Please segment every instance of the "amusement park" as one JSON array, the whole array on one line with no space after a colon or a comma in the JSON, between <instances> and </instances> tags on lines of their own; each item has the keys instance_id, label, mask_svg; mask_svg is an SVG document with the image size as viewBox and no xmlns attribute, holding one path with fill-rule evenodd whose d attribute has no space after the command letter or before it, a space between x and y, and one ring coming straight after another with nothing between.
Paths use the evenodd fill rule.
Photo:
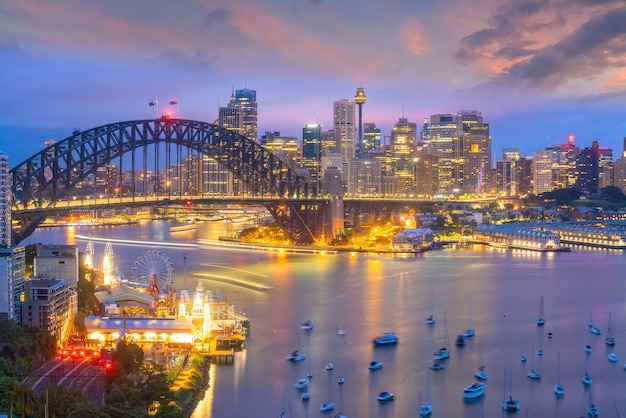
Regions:
<instances>
[{"instance_id":1,"label":"amusement park","mask_svg":"<svg viewBox=\"0 0 626 418\"><path fill-rule=\"evenodd\" d=\"M127 276L116 266L112 243L107 241L101 265L96 265L94 247L90 239L85 252L85 265L95 271L96 298L100 306L100 316L86 316L85 321L85 340L88 345L108 350L114 348L121 340L139 345L146 352L161 347L198 352L215 361L233 361L234 351L245 348L245 338L250 332L250 321L222 296L213 290L205 289L200 281L192 291L186 287L186 277L182 289L175 288L173 277L174 265L165 252L159 249L149 249L135 260Z\"/></svg>"}]
</instances>

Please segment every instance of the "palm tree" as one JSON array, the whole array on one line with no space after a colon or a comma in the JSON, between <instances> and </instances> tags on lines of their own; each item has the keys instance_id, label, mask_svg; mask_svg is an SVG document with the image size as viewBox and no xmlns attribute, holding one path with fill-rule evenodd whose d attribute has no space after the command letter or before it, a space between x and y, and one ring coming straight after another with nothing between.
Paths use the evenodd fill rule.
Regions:
<instances>
[{"instance_id":1,"label":"palm tree","mask_svg":"<svg viewBox=\"0 0 626 418\"><path fill-rule=\"evenodd\" d=\"M34 393L32 389L26 384L22 383L17 386L11 400L14 405L21 411L21 417L24 418L32 413L36 411L37 405L37 401Z\"/></svg>"}]
</instances>

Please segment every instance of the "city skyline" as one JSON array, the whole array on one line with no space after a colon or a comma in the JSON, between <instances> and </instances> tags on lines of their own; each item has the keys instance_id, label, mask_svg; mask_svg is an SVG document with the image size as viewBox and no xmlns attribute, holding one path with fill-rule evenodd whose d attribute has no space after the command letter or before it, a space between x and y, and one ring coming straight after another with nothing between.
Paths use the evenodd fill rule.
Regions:
<instances>
[{"instance_id":1,"label":"city skyline","mask_svg":"<svg viewBox=\"0 0 626 418\"><path fill-rule=\"evenodd\" d=\"M5 96L0 105L0 141L13 166L43 148L44 140L63 140L75 129L88 129L117 121L147 119L159 116L149 102L159 100L159 113L167 112L170 99L179 101L173 109L182 118L211 122L217 119L219 107L226 106L233 90L247 87L257 91L259 136L270 130L301 139L303 126L317 122L326 130L332 127L333 101L353 98L358 87L363 87L368 101L363 107L363 123L376 123L385 138L401 116L417 124L434 114L478 109L490 125L494 151L499 159L503 148L519 147L525 156L552 144L565 143L570 132L580 148L590 147L593 140L621 155L626 122L622 112L626 104L626 71L621 54L624 49L626 9L621 1L504 2L486 1L467 5L453 0L428 4L395 0L388 3L307 1L296 4L283 0L258 3L250 0L233 1L227 4L186 2L135 2L127 4L89 3L76 8L73 2L7 1L0 4L0 56L6 64L0 74Z\"/></svg>"}]
</instances>

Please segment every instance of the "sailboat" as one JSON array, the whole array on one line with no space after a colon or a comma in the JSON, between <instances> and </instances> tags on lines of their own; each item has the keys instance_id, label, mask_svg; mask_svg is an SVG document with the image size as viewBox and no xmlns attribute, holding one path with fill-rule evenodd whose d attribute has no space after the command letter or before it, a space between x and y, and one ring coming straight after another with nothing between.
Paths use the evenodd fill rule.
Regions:
<instances>
[{"instance_id":1,"label":"sailboat","mask_svg":"<svg viewBox=\"0 0 626 418\"><path fill-rule=\"evenodd\" d=\"M520 401L512 399L512 374L511 372L510 392L509 397L510 398L506 399L506 368L504 371L504 381L503 398L502 406L504 410L509 411L516 411L520 409Z\"/></svg>"},{"instance_id":2,"label":"sailboat","mask_svg":"<svg viewBox=\"0 0 626 418\"><path fill-rule=\"evenodd\" d=\"M346 334L346 332L341 325L340 325L338 333L338 335L343 336L347 335Z\"/></svg>"},{"instance_id":3,"label":"sailboat","mask_svg":"<svg viewBox=\"0 0 626 418\"><path fill-rule=\"evenodd\" d=\"M592 381L592 380L588 373L588 362L589 356L586 356L585 373L582 378L583 383L587 386L591 385Z\"/></svg>"},{"instance_id":4,"label":"sailboat","mask_svg":"<svg viewBox=\"0 0 626 418\"><path fill-rule=\"evenodd\" d=\"M437 351L434 352L433 356L434 360L444 360L449 358L450 356L450 352L448 348L449 342L449 340L447 328L447 323L446 314L444 310L444 342L447 346L442 347Z\"/></svg>"},{"instance_id":5,"label":"sailboat","mask_svg":"<svg viewBox=\"0 0 626 418\"><path fill-rule=\"evenodd\" d=\"M534 356L530 356L532 357L531 368L531 370L532 371L528 372L528 377L532 379L539 379L541 378L541 374L538 372L534 370Z\"/></svg>"},{"instance_id":6,"label":"sailboat","mask_svg":"<svg viewBox=\"0 0 626 418\"><path fill-rule=\"evenodd\" d=\"M432 302L431 315L425 319L424 323L431 325L435 324L436 320L433 313L432 312L434 312L434 291L431 296Z\"/></svg>"},{"instance_id":7,"label":"sailboat","mask_svg":"<svg viewBox=\"0 0 626 418\"><path fill-rule=\"evenodd\" d=\"M427 399L425 403L421 405L421 399L420 402L421 406L419 412L422 417L426 416L430 416L430 413L431 415L433 409L433 405L428 401L430 397L430 373L427 372ZM420 392L420 396L421 398L421 394Z\"/></svg>"},{"instance_id":8,"label":"sailboat","mask_svg":"<svg viewBox=\"0 0 626 418\"><path fill-rule=\"evenodd\" d=\"M328 402L323 403L320 407L320 412L324 412L334 410L333 394L331 380L331 374L329 374L328 377L329 394L329 398Z\"/></svg>"},{"instance_id":9,"label":"sailboat","mask_svg":"<svg viewBox=\"0 0 626 418\"><path fill-rule=\"evenodd\" d=\"M329 361L326 366L325 365L326 370L330 371L334 369L334 364L332 363L331 356L331 346L329 342L329 350L328 348L329 354Z\"/></svg>"},{"instance_id":10,"label":"sailboat","mask_svg":"<svg viewBox=\"0 0 626 418\"><path fill-rule=\"evenodd\" d=\"M565 390L564 386L560 384L560 350L558 354L557 367L557 382L554 386L554 392L557 397L563 396L565 394Z\"/></svg>"},{"instance_id":11,"label":"sailboat","mask_svg":"<svg viewBox=\"0 0 626 418\"><path fill-rule=\"evenodd\" d=\"M613 334L613 328L612 324L611 311L609 311L609 319L608 330L607 334L608 334L605 339L605 343L610 346L615 345L615 337Z\"/></svg>"},{"instance_id":12,"label":"sailboat","mask_svg":"<svg viewBox=\"0 0 626 418\"><path fill-rule=\"evenodd\" d=\"M546 321L544 316L544 312L543 295L541 296L540 309L540 314L538 319L537 320L537 326L544 326Z\"/></svg>"},{"instance_id":13,"label":"sailboat","mask_svg":"<svg viewBox=\"0 0 626 418\"><path fill-rule=\"evenodd\" d=\"M472 298L470 295L470 325L468 329L464 332L465 337L473 337L475 334L475 330L473 327L473 321L472 302Z\"/></svg>"},{"instance_id":14,"label":"sailboat","mask_svg":"<svg viewBox=\"0 0 626 418\"><path fill-rule=\"evenodd\" d=\"M598 417L599 415L599 408L593 404L591 390L589 392L589 406L587 410L589 418L590 417Z\"/></svg>"}]
</instances>

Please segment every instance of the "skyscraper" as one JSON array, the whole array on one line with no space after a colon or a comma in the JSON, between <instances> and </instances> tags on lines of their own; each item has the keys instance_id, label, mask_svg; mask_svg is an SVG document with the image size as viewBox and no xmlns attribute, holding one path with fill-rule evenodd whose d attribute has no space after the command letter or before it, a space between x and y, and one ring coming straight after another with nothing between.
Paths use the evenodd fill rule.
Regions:
<instances>
[{"instance_id":1,"label":"skyscraper","mask_svg":"<svg viewBox=\"0 0 626 418\"><path fill-rule=\"evenodd\" d=\"M413 161L414 154L417 141L417 127L416 123L410 122L405 117L401 117L392 129L390 140L390 152L393 164L393 174L398 178L398 193L407 193L414 183L414 177L415 169Z\"/></svg>"},{"instance_id":2,"label":"skyscraper","mask_svg":"<svg viewBox=\"0 0 626 418\"><path fill-rule=\"evenodd\" d=\"M219 115L218 124L228 129L233 130L245 136L249 139L256 142L258 130L257 115L256 91L248 88L237 90L231 96L228 106L219 108Z\"/></svg>"},{"instance_id":3,"label":"skyscraper","mask_svg":"<svg viewBox=\"0 0 626 418\"><path fill-rule=\"evenodd\" d=\"M440 193L449 194L461 187L457 182L461 174L460 164L461 148L460 144L462 135L462 132L459 126L459 116L451 114L438 114L430 116L430 124L424 124L424 128L428 131L423 137L426 144L424 148L425 153L438 157L438 181Z\"/></svg>"},{"instance_id":4,"label":"skyscraper","mask_svg":"<svg viewBox=\"0 0 626 418\"><path fill-rule=\"evenodd\" d=\"M457 183L462 184L462 189L465 193L469 193L473 194L488 191L486 186L489 184L489 179L491 172L491 140L489 124L484 123L481 112L473 110L469 111L465 110L458 113L463 132L462 147L462 155L461 157L463 162L462 177Z\"/></svg>"},{"instance_id":5,"label":"skyscraper","mask_svg":"<svg viewBox=\"0 0 626 418\"><path fill-rule=\"evenodd\" d=\"M318 124L310 124L303 127L302 144L302 166L308 170L311 183L315 185L317 191L321 191L321 182L322 178L321 167L321 162L322 150L321 141L322 127Z\"/></svg>"},{"instance_id":6,"label":"skyscraper","mask_svg":"<svg viewBox=\"0 0 626 418\"><path fill-rule=\"evenodd\" d=\"M0 248L6 248L11 247L11 196L11 187L12 181L10 173L8 157L4 152L0 151Z\"/></svg>"},{"instance_id":7,"label":"skyscraper","mask_svg":"<svg viewBox=\"0 0 626 418\"><path fill-rule=\"evenodd\" d=\"M342 154L347 161L348 161L355 157L355 104L353 100L342 99L333 103L333 126L335 134L335 152Z\"/></svg>"}]
</instances>

